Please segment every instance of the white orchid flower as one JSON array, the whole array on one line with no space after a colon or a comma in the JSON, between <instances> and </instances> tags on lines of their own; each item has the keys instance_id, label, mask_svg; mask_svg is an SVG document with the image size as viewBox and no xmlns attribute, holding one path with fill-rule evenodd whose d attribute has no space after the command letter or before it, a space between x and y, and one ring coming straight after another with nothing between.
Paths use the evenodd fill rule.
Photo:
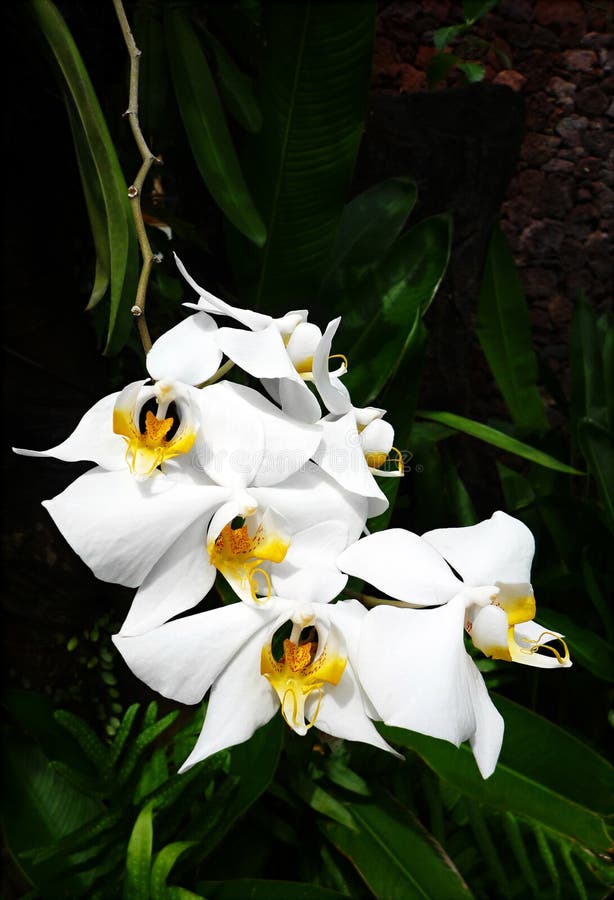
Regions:
<instances>
[{"instance_id":1,"label":"white orchid flower","mask_svg":"<svg viewBox=\"0 0 614 900\"><path fill-rule=\"evenodd\" d=\"M403 475L403 465L400 452L393 447L394 431L391 425L383 420L385 410L373 407L359 408L353 406L348 390L339 379L332 377L328 370L328 362L332 341L340 322L339 318L330 323L314 355L313 378L319 394L330 415L321 420L322 430L322 440L314 457L316 462L345 488L369 499L369 516L378 515L386 510L389 503L373 476L396 477ZM391 471L381 469L392 456L396 460L396 469Z\"/></svg>"},{"instance_id":2,"label":"white orchid flower","mask_svg":"<svg viewBox=\"0 0 614 900\"><path fill-rule=\"evenodd\" d=\"M531 531L519 520L501 511L496 511L491 518L473 526L433 530L423 535L423 540L436 549L461 576L463 590L468 599L465 626L474 644L487 656L543 668L567 667L571 665L567 646L559 633L544 628L533 621L536 610L536 604L530 577L535 544ZM471 602L473 589L485 585L494 585L493 591L487 598ZM562 653L556 648L553 643L561 645Z\"/></svg>"},{"instance_id":3,"label":"white orchid flower","mask_svg":"<svg viewBox=\"0 0 614 900\"><path fill-rule=\"evenodd\" d=\"M193 446L200 427L198 404L198 392L190 386L174 380L164 380L151 384L144 380L130 383L121 391L105 396L86 412L69 437L57 446L41 451L13 448L17 454L35 457L51 457L70 462L91 461L109 471L128 469L139 478L147 478L167 461L179 455L188 454Z\"/></svg>"},{"instance_id":4,"label":"white orchid flower","mask_svg":"<svg viewBox=\"0 0 614 900\"><path fill-rule=\"evenodd\" d=\"M369 716L369 706L354 670L361 623L367 611L355 600L328 604L274 596L264 608L254 608L240 602L183 618L137 636L114 636L114 643L133 672L161 695L188 704L199 703L211 687L205 722L196 745L179 770L183 772L215 752L246 741L280 709L288 726L301 736L315 725L327 734L340 738L365 742L395 753L377 732ZM276 634L287 623L291 623L290 635L282 642Z\"/></svg>"},{"instance_id":5,"label":"white orchid flower","mask_svg":"<svg viewBox=\"0 0 614 900\"><path fill-rule=\"evenodd\" d=\"M562 637L555 632L546 632L529 619L534 611L533 593L528 579L533 551L533 537L523 524L501 512L477 526L431 532L423 538L398 528L368 536L347 549L337 561L341 570L363 579L394 598L416 608L401 609L383 605L370 611L364 624L358 663L362 684L381 718L387 723L451 741L458 746L463 740L469 740L482 775L487 778L494 771L503 735L503 721L490 700L479 671L464 648L463 627L474 637L478 621L479 647L494 656L544 667L571 665L565 644L563 657L545 642ZM459 580L434 545L446 548L446 558L467 580ZM490 609L495 612L497 632L493 630ZM483 629L480 618L485 611L488 617ZM435 606L440 609L418 609Z\"/></svg>"},{"instance_id":6,"label":"white orchid flower","mask_svg":"<svg viewBox=\"0 0 614 900\"><path fill-rule=\"evenodd\" d=\"M320 437L318 427L290 421L274 405L249 388L223 382L197 392L203 426L190 456L179 456L164 465L166 470L145 482L133 479L128 471L104 471L99 467L80 477L61 494L44 504L70 545L100 579L139 588L122 632L137 632L151 628L198 604L211 587L219 570L241 598L256 605L266 602L278 585L301 578L301 572L312 569L324 583L340 591L348 578L337 569L334 558L361 533L366 519L367 501L346 493L309 460Z\"/></svg>"},{"instance_id":7,"label":"white orchid flower","mask_svg":"<svg viewBox=\"0 0 614 900\"><path fill-rule=\"evenodd\" d=\"M313 423L321 417L321 410L316 397L305 384L313 379L313 359L324 336L317 326L307 321L308 310L292 310L278 318L254 311L233 306L211 294L194 281L179 258L174 256L180 272L199 296L198 302L183 304L198 312L166 333L156 342L148 357L149 369L153 374L175 368L177 355L182 355L187 369L200 375L199 381L183 378L193 385L210 378L219 364L222 352L242 369L262 381L266 389L285 412L300 420ZM224 315L240 323L245 329L216 326L210 315ZM330 377L337 378L347 370L345 357L332 357L342 360ZM206 324L199 324L202 316Z\"/></svg>"}]
</instances>

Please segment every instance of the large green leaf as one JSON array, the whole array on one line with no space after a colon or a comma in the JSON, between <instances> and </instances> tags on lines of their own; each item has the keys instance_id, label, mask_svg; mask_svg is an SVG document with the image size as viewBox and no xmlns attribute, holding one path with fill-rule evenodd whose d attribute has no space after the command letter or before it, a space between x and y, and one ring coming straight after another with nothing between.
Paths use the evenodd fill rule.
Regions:
<instances>
[{"instance_id":1,"label":"large green leaf","mask_svg":"<svg viewBox=\"0 0 614 900\"><path fill-rule=\"evenodd\" d=\"M224 114L205 54L186 10L182 7L170 6L165 9L164 25L172 78L180 112L193 155L203 179L212 196L230 222L251 241L261 246L266 238L266 229L250 195L229 133Z\"/></svg>"},{"instance_id":2,"label":"large green leaf","mask_svg":"<svg viewBox=\"0 0 614 900\"><path fill-rule=\"evenodd\" d=\"M586 474L558 460L546 453L528 445L492 427L458 415L450 412L422 411L417 412L417 416L439 423L476 438L515 455L531 461L543 467L568 474L579 475Z\"/></svg>"},{"instance_id":3,"label":"large green leaf","mask_svg":"<svg viewBox=\"0 0 614 900\"><path fill-rule=\"evenodd\" d=\"M415 203L417 193L415 183L411 178L400 176L382 181L357 196L343 208L332 256L332 263L320 291L321 296L328 297L333 301L338 312L345 312L352 301L351 293L367 270L380 262L399 235Z\"/></svg>"},{"instance_id":4,"label":"large green leaf","mask_svg":"<svg viewBox=\"0 0 614 900\"><path fill-rule=\"evenodd\" d=\"M607 520L612 531L614 531L614 440L610 432L599 423L589 419L581 419L578 424L578 438L582 452L588 464L589 470L595 479L602 502Z\"/></svg>"},{"instance_id":5,"label":"large green leaf","mask_svg":"<svg viewBox=\"0 0 614 900\"><path fill-rule=\"evenodd\" d=\"M140 813L134 825L127 845L124 888L124 900L149 900L150 894L150 874L153 838L152 804L148 804Z\"/></svg>"},{"instance_id":6,"label":"large green leaf","mask_svg":"<svg viewBox=\"0 0 614 900\"><path fill-rule=\"evenodd\" d=\"M105 352L113 353L121 349L127 338L131 327L130 309L134 302L138 275L138 248L133 219L129 204L126 185L108 129L87 71L76 45L61 15L50 0L30 0L36 20L48 43L62 78L64 87L68 90L82 129L86 144L98 179L108 234L109 261L111 288L109 324Z\"/></svg>"},{"instance_id":7,"label":"large green leaf","mask_svg":"<svg viewBox=\"0 0 614 900\"><path fill-rule=\"evenodd\" d=\"M250 304L256 306L266 302L268 312L314 299L328 265L339 220L350 182L366 109L374 30L375 2L342 0L324 3L308 1L301 3L266 3L262 14L266 42L259 85L263 123L260 133L246 141L244 157L247 177L267 227L268 239L263 251L251 253L245 242L231 237L231 254Z\"/></svg>"},{"instance_id":8,"label":"large green leaf","mask_svg":"<svg viewBox=\"0 0 614 900\"><path fill-rule=\"evenodd\" d=\"M543 401L537 389L537 361L532 345L531 332L527 306L523 288L515 262L504 234L497 225L494 230L490 242L479 300L476 330L484 353L514 421L520 427L529 431L543 432L548 428L548 422Z\"/></svg>"},{"instance_id":9,"label":"large green leaf","mask_svg":"<svg viewBox=\"0 0 614 900\"><path fill-rule=\"evenodd\" d=\"M451 234L451 220L446 214L424 220L398 239L379 265L363 279L356 301L357 307L362 308L368 296L377 298L378 305L367 327L362 332L351 352L349 371L344 380L357 405L367 405L375 399L387 382L394 377L406 354L416 341L421 327L420 319L430 304L445 273L449 257Z\"/></svg>"},{"instance_id":10,"label":"large green leaf","mask_svg":"<svg viewBox=\"0 0 614 900\"><path fill-rule=\"evenodd\" d=\"M494 697L495 702L505 721L505 736L497 769L489 779L482 779L468 745L464 744L458 749L449 743L401 729L381 726L380 731L392 742L413 750L442 778L462 793L497 809L510 812L534 821L595 851L606 851L611 845L612 839L604 819L614 809L614 769L589 747L554 724L519 705L501 697Z\"/></svg>"},{"instance_id":11,"label":"large green leaf","mask_svg":"<svg viewBox=\"0 0 614 900\"><path fill-rule=\"evenodd\" d=\"M204 29L203 34L215 58L217 67L217 79L224 102L229 111L240 125L248 132L257 133L262 126L262 115L257 101L255 97L252 81L236 64L223 45L208 31Z\"/></svg>"},{"instance_id":12,"label":"large green leaf","mask_svg":"<svg viewBox=\"0 0 614 900\"><path fill-rule=\"evenodd\" d=\"M351 830L335 823L324 823L323 831L340 851L349 858L378 900L437 900L444 897L448 900L472 898L472 894L439 844L420 824L409 811L394 807L384 808L374 803L355 803L347 805L357 830Z\"/></svg>"}]
</instances>

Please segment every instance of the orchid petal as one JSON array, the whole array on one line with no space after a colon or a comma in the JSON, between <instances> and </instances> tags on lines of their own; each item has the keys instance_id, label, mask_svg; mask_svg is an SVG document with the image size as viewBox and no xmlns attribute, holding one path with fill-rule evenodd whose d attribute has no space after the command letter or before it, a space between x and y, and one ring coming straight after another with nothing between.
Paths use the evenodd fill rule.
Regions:
<instances>
[{"instance_id":1,"label":"orchid petal","mask_svg":"<svg viewBox=\"0 0 614 900\"><path fill-rule=\"evenodd\" d=\"M242 369L257 378L288 378L301 379L290 360L280 332L275 325L272 324L262 330L252 332L225 327L218 329L218 344L225 354Z\"/></svg>"},{"instance_id":2,"label":"orchid petal","mask_svg":"<svg viewBox=\"0 0 614 900\"><path fill-rule=\"evenodd\" d=\"M270 572L272 584L276 593L283 597L300 602L327 603L341 592L347 582L347 576L340 572L335 563L337 557L347 544L348 528L342 521L323 521L293 535L285 559L277 565L271 566Z\"/></svg>"},{"instance_id":3,"label":"orchid petal","mask_svg":"<svg viewBox=\"0 0 614 900\"><path fill-rule=\"evenodd\" d=\"M467 584L478 585L499 582L530 582L530 573L535 544L531 531L519 520L501 511L496 511L491 518L472 526L433 530L423 535L423 539L436 548L461 576Z\"/></svg>"},{"instance_id":4,"label":"orchid petal","mask_svg":"<svg viewBox=\"0 0 614 900\"><path fill-rule=\"evenodd\" d=\"M223 382L201 389L198 400L201 412L201 438L196 449L198 459L206 474L217 483L235 489L241 489L251 483L263 460L265 441L262 419L255 408L235 391L230 383Z\"/></svg>"},{"instance_id":5,"label":"orchid petal","mask_svg":"<svg viewBox=\"0 0 614 900\"><path fill-rule=\"evenodd\" d=\"M236 384L227 384L227 389L257 411L264 428L264 454L258 469L255 473L252 482L254 486L263 486L275 484L282 481L302 468L314 453L321 438L321 427L289 418L259 393L250 388Z\"/></svg>"},{"instance_id":6,"label":"orchid petal","mask_svg":"<svg viewBox=\"0 0 614 900\"><path fill-rule=\"evenodd\" d=\"M502 608L491 604L479 609L472 619L470 634L474 645L483 652L486 656L506 660L510 659L508 648L508 617Z\"/></svg>"},{"instance_id":7,"label":"orchid petal","mask_svg":"<svg viewBox=\"0 0 614 900\"><path fill-rule=\"evenodd\" d=\"M120 470L125 468L125 459L126 445L122 437L113 432L113 410L119 391L102 398L83 416L70 436L60 444L47 450L39 451L17 448L13 448L14 452L20 455L32 457L51 457L70 462L85 460L94 462L103 468L109 470Z\"/></svg>"},{"instance_id":8,"label":"orchid petal","mask_svg":"<svg viewBox=\"0 0 614 900\"><path fill-rule=\"evenodd\" d=\"M258 330L267 326L272 320L270 316L250 310L234 307L199 286L189 274L178 256L174 254L175 261L180 272L186 280L199 295L198 304L188 303L183 304L187 307L210 313L227 315L251 329Z\"/></svg>"},{"instance_id":9,"label":"orchid petal","mask_svg":"<svg viewBox=\"0 0 614 900\"><path fill-rule=\"evenodd\" d=\"M216 338L217 326L214 320L205 313L190 316L160 336L154 343L147 356L147 370L154 379L175 379L191 385L195 385L205 381L215 373L221 361L222 353L217 344Z\"/></svg>"},{"instance_id":10,"label":"orchid petal","mask_svg":"<svg viewBox=\"0 0 614 900\"><path fill-rule=\"evenodd\" d=\"M319 343L322 339L322 334L319 328L315 324L307 322L299 322L293 330L285 347L291 362L299 374L312 374L313 358Z\"/></svg>"},{"instance_id":11,"label":"orchid petal","mask_svg":"<svg viewBox=\"0 0 614 900\"><path fill-rule=\"evenodd\" d=\"M351 410L352 406L348 390L339 379L330 375L329 368L329 360L333 338L341 320L340 316L329 323L315 351L313 359L313 377L319 394L326 408L335 415L344 415Z\"/></svg>"},{"instance_id":12,"label":"orchid petal","mask_svg":"<svg viewBox=\"0 0 614 900\"><path fill-rule=\"evenodd\" d=\"M114 635L113 642L134 674L154 690L166 697L187 704L199 703L211 685L247 642L270 620L259 610L237 603L209 611L181 618L138 636Z\"/></svg>"},{"instance_id":13,"label":"orchid petal","mask_svg":"<svg viewBox=\"0 0 614 900\"><path fill-rule=\"evenodd\" d=\"M295 376L279 379L279 392L280 402L283 412L295 419L311 424L318 422L321 416L321 410L318 400L298 374Z\"/></svg>"},{"instance_id":14,"label":"orchid petal","mask_svg":"<svg viewBox=\"0 0 614 900\"><path fill-rule=\"evenodd\" d=\"M566 668L572 665L567 647L561 633L548 629L534 621L530 621L515 626L508 642L511 659L515 662L540 668ZM544 648L544 652L538 653L538 648Z\"/></svg>"},{"instance_id":15,"label":"orchid petal","mask_svg":"<svg viewBox=\"0 0 614 900\"><path fill-rule=\"evenodd\" d=\"M390 596L416 606L431 606L446 603L462 589L463 585L453 574L449 567L438 553L417 535L402 529L391 529L367 536L349 547L341 554L337 562L342 571L361 578Z\"/></svg>"},{"instance_id":16,"label":"orchid petal","mask_svg":"<svg viewBox=\"0 0 614 900\"><path fill-rule=\"evenodd\" d=\"M216 571L210 562L205 544L204 521L200 518L185 530L153 567L136 594L127 617L119 633L122 637L136 635L155 628L198 604L206 595L214 583Z\"/></svg>"},{"instance_id":17,"label":"orchid petal","mask_svg":"<svg viewBox=\"0 0 614 900\"><path fill-rule=\"evenodd\" d=\"M128 471L110 472L97 468L75 480L65 491L43 504L72 548L101 580L120 583L132 587L140 585L159 559L196 519L202 515L205 524L207 515L227 497L227 490L219 487L195 487L176 483L159 473L144 483L136 481Z\"/></svg>"},{"instance_id":18,"label":"orchid petal","mask_svg":"<svg viewBox=\"0 0 614 900\"><path fill-rule=\"evenodd\" d=\"M178 771L183 773L198 762L225 748L242 743L250 738L258 728L267 723L279 709L279 702L272 687L260 673L261 644L266 642L265 636L267 629L263 628L239 651L216 681L212 688L204 724L195 746ZM261 642L257 639L262 634Z\"/></svg>"},{"instance_id":19,"label":"orchid petal","mask_svg":"<svg viewBox=\"0 0 614 900\"><path fill-rule=\"evenodd\" d=\"M370 508L370 515L378 515L388 508L389 502L377 484L369 469L357 430L354 414L350 411L335 421L323 420L321 424L322 430L321 442L313 456L314 461L333 478L347 490L371 499Z\"/></svg>"},{"instance_id":20,"label":"orchid petal","mask_svg":"<svg viewBox=\"0 0 614 900\"><path fill-rule=\"evenodd\" d=\"M485 778L492 772L502 737L502 720L489 698L477 669L464 649L463 630L465 599L459 594L446 605L432 610L404 610L387 606L376 608L370 611L364 621L359 653L358 676L380 717L388 724L450 741L457 746L469 738L479 754L478 764Z\"/></svg>"}]
</instances>

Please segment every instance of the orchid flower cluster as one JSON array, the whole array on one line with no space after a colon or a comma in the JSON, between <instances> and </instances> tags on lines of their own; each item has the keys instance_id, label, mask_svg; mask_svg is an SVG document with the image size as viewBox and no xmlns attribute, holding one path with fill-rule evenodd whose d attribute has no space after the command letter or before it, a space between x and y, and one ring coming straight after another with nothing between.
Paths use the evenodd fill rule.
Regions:
<instances>
[{"instance_id":1,"label":"orchid flower cluster","mask_svg":"<svg viewBox=\"0 0 614 900\"><path fill-rule=\"evenodd\" d=\"M177 267L198 296L190 316L158 338L147 356L148 377L96 402L63 443L47 451L16 450L21 454L97 464L45 505L66 540L100 579L137 589L128 614L113 642L135 674L162 695L187 704L198 704L210 690L204 727L181 772L219 750L243 742L281 710L285 723L300 736L315 726L326 735L367 743L395 753L374 726L378 720L459 744L469 740L483 778L494 772L503 739L503 721L464 642L464 632L486 656L544 668L571 666L563 636L537 625L530 573L535 541L524 524L500 511L475 526L435 530L420 536L399 528L369 534L366 521L389 506L377 478L403 475L402 455L394 448L394 433L381 408L356 408L342 380L349 363L331 349L340 318L321 330L299 309L278 318L231 306L197 285L177 258ZM350 574L392 597L369 610L356 597L342 596ZM219 574L239 599L189 614L209 593ZM234 366L246 373L263 391L223 378Z\"/></svg>"}]
</instances>

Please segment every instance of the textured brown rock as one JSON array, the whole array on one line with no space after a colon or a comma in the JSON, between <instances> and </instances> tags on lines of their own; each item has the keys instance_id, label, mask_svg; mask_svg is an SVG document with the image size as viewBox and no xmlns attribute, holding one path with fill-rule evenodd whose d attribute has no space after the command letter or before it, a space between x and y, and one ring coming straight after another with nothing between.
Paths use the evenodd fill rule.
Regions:
<instances>
[{"instance_id":1,"label":"textured brown rock","mask_svg":"<svg viewBox=\"0 0 614 900\"><path fill-rule=\"evenodd\" d=\"M581 71L588 71L597 64L597 55L594 51L590 50L575 49L565 51L564 56L564 63L567 69Z\"/></svg>"},{"instance_id":2,"label":"textured brown rock","mask_svg":"<svg viewBox=\"0 0 614 900\"><path fill-rule=\"evenodd\" d=\"M586 18L584 10L581 4L575 0L539 0L535 5L534 17L539 24L547 26L549 25L570 23L575 24L583 24Z\"/></svg>"}]
</instances>

